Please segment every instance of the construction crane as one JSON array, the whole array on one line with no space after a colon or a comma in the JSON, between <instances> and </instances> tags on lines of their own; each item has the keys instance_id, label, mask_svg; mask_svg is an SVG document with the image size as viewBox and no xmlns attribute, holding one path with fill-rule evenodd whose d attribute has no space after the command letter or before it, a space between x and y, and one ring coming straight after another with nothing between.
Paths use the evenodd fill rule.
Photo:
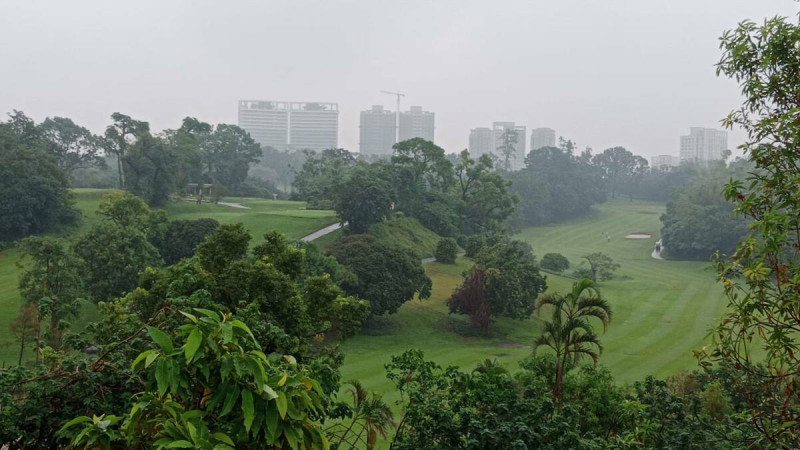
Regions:
<instances>
[{"instance_id":1,"label":"construction crane","mask_svg":"<svg viewBox=\"0 0 800 450\"><path fill-rule=\"evenodd\" d=\"M396 96L396 102L397 106L396 113L396 122L395 126L396 136L395 142L399 142L399 131L400 109L400 99L406 95L398 91L397 92L385 91L379 91L382 93Z\"/></svg>"}]
</instances>

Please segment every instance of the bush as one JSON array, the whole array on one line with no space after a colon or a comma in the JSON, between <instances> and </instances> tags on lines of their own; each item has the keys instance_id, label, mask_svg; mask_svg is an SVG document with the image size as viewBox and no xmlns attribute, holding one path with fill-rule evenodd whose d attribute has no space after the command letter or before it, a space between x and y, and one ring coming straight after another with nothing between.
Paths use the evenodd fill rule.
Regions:
<instances>
[{"instance_id":1,"label":"bush","mask_svg":"<svg viewBox=\"0 0 800 450\"><path fill-rule=\"evenodd\" d=\"M546 253L542 258L540 265L543 269L549 270L558 273L560 273L569 268L570 266L569 262L567 258L561 254L557 253Z\"/></svg>"},{"instance_id":2,"label":"bush","mask_svg":"<svg viewBox=\"0 0 800 450\"><path fill-rule=\"evenodd\" d=\"M439 241L435 251L435 257L437 262L448 264L454 264L456 259L458 247L454 239L448 238L444 238Z\"/></svg>"},{"instance_id":3,"label":"bush","mask_svg":"<svg viewBox=\"0 0 800 450\"><path fill-rule=\"evenodd\" d=\"M465 256L470 258L474 258L482 249L486 244L484 236L478 235L473 235L466 238L464 244Z\"/></svg>"},{"instance_id":4,"label":"bush","mask_svg":"<svg viewBox=\"0 0 800 450\"><path fill-rule=\"evenodd\" d=\"M183 258L188 258L194 255L196 247L203 242L207 236L217 229L219 223L215 220L211 218L202 218L194 220L184 219L171 221L167 224L163 240L155 243L164 261L167 265L171 265Z\"/></svg>"}]
</instances>

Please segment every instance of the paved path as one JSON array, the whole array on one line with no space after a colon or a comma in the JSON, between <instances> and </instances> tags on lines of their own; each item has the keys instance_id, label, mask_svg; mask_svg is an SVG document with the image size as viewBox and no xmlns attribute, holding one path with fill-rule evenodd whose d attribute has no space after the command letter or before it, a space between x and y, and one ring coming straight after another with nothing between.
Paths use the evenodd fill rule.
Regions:
<instances>
[{"instance_id":1,"label":"paved path","mask_svg":"<svg viewBox=\"0 0 800 450\"><path fill-rule=\"evenodd\" d=\"M330 225L314 232L300 239L303 242L310 242L335 231L342 228L343 224L339 223L334 224Z\"/></svg>"},{"instance_id":2,"label":"paved path","mask_svg":"<svg viewBox=\"0 0 800 450\"><path fill-rule=\"evenodd\" d=\"M222 205L240 209L252 209L239 203L229 202L218 202L219 205Z\"/></svg>"}]
</instances>

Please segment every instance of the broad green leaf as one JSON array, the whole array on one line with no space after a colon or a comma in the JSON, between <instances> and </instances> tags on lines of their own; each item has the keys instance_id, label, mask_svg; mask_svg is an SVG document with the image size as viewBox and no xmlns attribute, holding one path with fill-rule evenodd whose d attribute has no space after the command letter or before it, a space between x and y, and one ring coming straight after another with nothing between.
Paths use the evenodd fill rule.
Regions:
<instances>
[{"instance_id":1,"label":"broad green leaf","mask_svg":"<svg viewBox=\"0 0 800 450\"><path fill-rule=\"evenodd\" d=\"M288 373L284 372L283 376L281 378L278 382L277 384L279 387L283 386L286 382L288 378Z\"/></svg>"},{"instance_id":2,"label":"broad green leaf","mask_svg":"<svg viewBox=\"0 0 800 450\"><path fill-rule=\"evenodd\" d=\"M294 356L290 355L283 355L283 359L288 363L293 366L296 366L297 364L296 358Z\"/></svg>"},{"instance_id":3,"label":"broad green leaf","mask_svg":"<svg viewBox=\"0 0 800 450\"><path fill-rule=\"evenodd\" d=\"M186 440L178 440L166 445L166 448L194 448L195 446L190 442Z\"/></svg>"},{"instance_id":4,"label":"broad green leaf","mask_svg":"<svg viewBox=\"0 0 800 450\"><path fill-rule=\"evenodd\" d=\"M219 322L220 318L219 314L213 311L207 309L197 308L192 308L196 311L199 312L207 317L213 319L217 322Z\"/></svg>"},{"instance_id":5,"label":"broad green leaf","mask_svg":"<svg viewBox=\"0 0 800 450\"><path fill-rule=\"evenodd\" d=\"M266 393L270 400L275 399L279 396L278 395L274 389L267 385L263 385L264 390L265 394Z\"/></svg>"},{"instance_id":6,"label":"broad green leaf","mask_svg":"<svg viewBox=\"0 0 800 450\"><path fill-rule=\"evenodd\" d=\"M161 348L164 352L168 354L173 352L174 348L173 344L170 337L162 331L154 327L148 326L147 329L148 333L151 337Z\"/></svg>"},{"instance_id":7,"label":"broad green leaf","mask_svg":"<svg viewBox=\"0 0 800 450\"><path fill-rule=\"evenodd\" d=\"M244 417L244 423L246 431L250 431L254 417L254 408L252 392L248 389L244 389L241 394L242 400L242 410Z\"/></svg>"},{"instance_id":8,"label":"broad green leaf","mask_svg":"<svg viewBox=\"0 0 800 450\"><path fill-rule=\"evenodd\" d=\"M230 412L233 408L239 396L239 387L235 385L228 389L229 390L226 396L224 404L222 409L219 416L224 416Z\"/></svg>"},{"instance_id":9,"label":"broad green leaf","mask_svg":"<svg viewBox=\"0 0 800 450\"><path fill-rule=\"evenodd\" d=\"M81 423L92 421L92 419L86 416L80 416L69 421L61 428L59 432L63 432L66 429L76 424Z\"/></svg>"},{"instance_id":10,"label":"broad green leaf","mask_svg":"<svg viewBox=\"0 0 800 450\"><path fill-rule=\"evenodd\" d=\"M160 394L163 395L167 391L169 384L169 372L168 361L164 359L160 359L158 363L156 369L155 375L157 383L157 387Z\"/></svg>"},{"instance_id":11,"label":"broad green leaf","mask_svg":"<svg viewBox=\"0 0 800 450\"><path fill-rule=\"evenodd\" d=\"M193 329L188 337L184 346L184 351L187 363L191 360L196 353L200 346L202 342L203 336L198 328Z\"/></svg>"},{"instance_id":12,"label":"broad green leaf","mask_svg":"<svg viewBox=\"0 0 800 450\"><path fill-rule=\"evenodd\" d=\"M212 436L219 441L223 442L228 445L233 446L235 445L233 441L227 434L220 432L214 432L216 433L212 433Z\"/></svg>"},{"instance_id":13,"label":"broad green leaf","mask_svg":"<svg viewBox=\"0 0 800 450\"><path fill-rule=\"evenodd\" d=\"M183 312L184 311L179 311L182 315L188 318L194 323L196 324L198 321L197 317L189 313Z\"/></svg>"},{"instance_id":14,"label":"broad green leaf","mask_svg":"<svg viewBox=\"0 0 800 450\"><path fill-rule=\"evenodd\" d=\"M233 327L238 328L246 332L251 338L254 343L258 344L258 342L247 325L237 319L235 319L230 321L230 322Z\"/></svg>"},{"instance_id":15,"label":"broad green leaf","mask_svg":"<svg viewBox=\"0 0 800 450\"><path fill-rule=\"evenodd\" d=\"M138 364L139 364L149 356L150 354L155 353L153 350L147 350L145 351L140 353L136 358L131 365L131 369L132 371L136 371Z\"/></svg>"},{"instance_id":16,"label":"broad green leaf","mask_svg":"<svg viewBox=\"0 0 800 450\"><path fill-rule=\"evenodd\" d=\"M223 323L221 327L222 332L222 336L223 342L228 343L232 342L233 338L233 326L229 323Z\"/></svg>"},{"instance_id":17,"label":"broad green leaf","mask_svg":"<svg viewBox=\"0 0 800 450\"><path fill-rule=\"evenodd\" d=\"M268 404L266 410L266 427L267 433L274 441L277 437L278 425L279 421L279 417L277 409Z\"/></svg>"},{"instance_id":18,"label":"broad green leaf","mask_svg":"<svg viewBox=\"0 0 800 450\"><path fill-rule=\"evenodd\" d=\"M290 426L284 429L284 433L290 446L290 448L295 449L297 448L298 440L299 437L296 429Z\"/></svg>"},{"instance_id":19,"label":"broad green leaf","mask_svg":"<svg viewBox=\"0 0 800 450\"><path fill-rule=\"evenodd\" d=\"M288 403L287 398L284 392L278 390L278 396L275 400L277 405L279 414L282 419L285 419L288 407Z\"/></svg>"},{"instance_id":20,"label":"broad green leaf","mask_svg":"<svg viewBox=\"0 0 800 450\"><path fill-rule=\"evenodd\" d=\"M148 368L157 357L158 359L159 354L157 352L153 351L146 359L145 364L145 368Z\"/></svg>"}]
</instances>

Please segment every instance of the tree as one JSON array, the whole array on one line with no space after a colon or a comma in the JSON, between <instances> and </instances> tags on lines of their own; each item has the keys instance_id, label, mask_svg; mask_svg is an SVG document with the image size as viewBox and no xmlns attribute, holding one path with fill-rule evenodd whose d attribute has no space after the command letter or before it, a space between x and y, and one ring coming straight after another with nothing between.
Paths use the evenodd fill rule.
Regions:
<instances>
[{"instance_id":1,"label":"tree","mask_svg":"<svg viewBox=\"0 0 800 450\"><path fill-rule=\"evenodd\" d=\"M605 178L610 188L611 197L615 198L620 184L623 180L632 176L637 165L643 163L634 156L634 155L623 147L614 147L604 150L604 152L596 155L592 158L592 162L603 170L605 174ZM647 164L646 159L643 165Z\"/></svg>"},{"instance_id":2,"label":"tree","mask_svg":"<svg viewBox=\"0 0 800 450\"><path fill-rule=\"evenodd\" d=\"M469 314L472 324L482 332L487 332L492 317L507 317L520 320L530 317L535 309L537 296L547 288L545 279L540 273L530 246L520 241L512 241L498 243L481 251L476 258L476 265L461 285L447 301L451 313Z\"/></svg>"},{"instance_id":3,"label":"tree","mask_svg":"<svg viewBox=\"0 0 800 450\"><path fill-rule=\"evenodd\" d=\"M588 163L582 158L573 156L571 148L575 145L565 141L564 148L547 147L531 151L526 159L525 169L506 174L511 182L510 190L520 198L514 219L517 226L540 225L559 221L585 214L595 204L604 202L607 197L607 183L604 182L602 168Z\"/></svg>"},{"instance_id":4,"label":"tree","mask_svg":"<svg viewBox=\"0 0 800 450\"><path fill-rule=\"evenodd\" d=\"M96 442L108 442L109 447L139 448L160 445L169 448L215 448L224 449L257 447L268 448L327 448L329 444L319 424L328 400L317 381L307 375L290 355L271 360L262 352L250 329L241 321L228 315L198 308L198 316L182 311L188 322L178 330L177 343L172 336L157 328L148 326L147 331L154 345L138 355L132 364L132 373L144 372L144 390L135 396L132 409L124 418L112 415L106 416L104 422L83 415L66 423L58 433L71 437L70 445L76 448L92 446Z\"/></svg>"},{"instance_id":5,"label":"tree","mask_svg":"<svg viewBox=\"0 0 800 450\"><path fill-rule=\"evenodd\" d=\"M60 348L62 332L69 326L67 320L77 316L80 308L80 298L83 292L83 286L81 280L82 264L70 250L65 240L49 237L28 237L18 243L23 255L22 261L29 257L31 263L27 266L19 265L25 269L20 278L19 289L24 300L38 309L38 316L49 318L48 341L51 346Z\"/></svg>"},{"instance_id":6,"label":"tree","mask_svg":"<svg viewBox=\"0 0 800 450\"><path fill-rule=\"evenodd\" d=\"M747 140L740 148L756 166L746 181L733 179L725 187L725 198L734 202L737 213L751 220L750 234L741 241L732 256L716 258L718 275L728 299L727 310L712 334L714 340L711 348L696 352L702 366L710 368L714 362L731 366L735 372L731 385L749 404L749 423L757 437L745 444L754 447L794 448L800 446L800 405L797 388L797 374L800 369L800 354L797 350L800 317L796 306L800 300L800 262L798 245L800 233L800 196L796 195L800 171L797 164L800 153L800 135L795 115L800 103L796 93L799 87L800 51L795 44L800 38L800 27L790 19L775 16L759 26L749 21L741 22L737 29L723 33L720 45L723 52L716 72L738 81L744 98L744 104L724 119L723 123L727 128L739 127L747 133Z\"/></svg>"},{"instance_id":7,"label":"tree","mask_svg":"<svg viewBox=\"0 0 800 450\"><path fill-rule=\"evenodd\" d=\"M613 272L617 270L620 266L619 264L613 262L613 260L607 255L601 252L595 252L584 256L584 259L588 262L592 281L595 282L607 280L613 278Z\"/></svg>"},{"instance_id":8,"label":"tree","mask_svg":"<svg viewBox=\"0 0 800 450\"><path fill-rule=\"evenodd\" d=\"M111 115L113 123L106 128L102 145L103 148L106 153L116 156L119 182L119 189L126 189L125 158L130 147L139 137L150 134L149 125L147 122L135 120L129 116L116 112Z\"/></svg>"},{"instance_id":9,"label":"tree","mask_svg":"<svg viewBox=\"0 0 800 450\"><path fill-rule=\"evenodd\" d=\"M177 158L172 148L161 138L146 134L140 136L138 140L129 148L123 162L127 165L127 173L126 188L131 192L146 200L149 206L162 206L167 203L169 196L176 188L178 169Z\"/></svg>"},{"instance_id":10,"label":"tree","mask_svg":"<svg viewBox=\"0 0 800 450\"><path fill-rule=\"evenodd\" d=\"M106 195L100 203L98 213L104 219L74 243L73 248L75 253L83 259L85 269L82 276L91 298L95 301L109 300L127 292L136 286L140 274L146 267L159 267L163 262L153 243L163 239L163 231L166 226L166 214L162 211L150 211L141 199L131 194L118 192Z\"/></svg>"},{"instance_id":11,"label":"tree","mask_svg":"<svg viewBox=\"0 0 800 450\"><path fill-rule=\"evenodd\" d=\"M686 186L678 190L667 204L666 211L661 217L663 225L661 232L662 239L667 255L677 258L708 260L711 255L718 251L730 255L735 249L737 244L748 232L746 220L734 214L735 205L725 199L722 192L727 179L731 178L742 179L731 171L719 168L715 170L699 170Z\"/></svg>"},{"instance_id":12,"label":"tree","mask_svg":"<svg viewBox=\"0 0 800 450\"><path fill-rule=\"evenodd\" d=\"M40 329L40 321L37 307L32 304L24 304L21 308L20 314L9 323L9 328L13 336L20 346L18 361L18 365L22 364L26 344L28 344L39 337Z\"/></svg>"},{"instance_id":13,"label":"tree","mask_svg":"<svg viewBox=\"0 0 800 450\"><path fill-rule=\"evenodd\" d=\"M549 347L555 352L556 362L555 384L553 388L553 398L561 399L565 371L577 366L582 357L589 356L596 365L603 348L589 319L593 317L601 321L605 329L611 320L612 312L609 304L601 295L593 281L583 279L573 284L573 288L567 295L549 294L540 298L538 302L539 312L546 305L552 308L551 321L545 321L544 333L533 342L534 351L541 347Z\"/></svg>"},{"instance_id":14,"label":"tree","mask_svg":"<svg viewBox=\"0 0 800 450\"><path fill-rule=\"evenodd\" d=\"M496 150L503 158L503 169L508 173L511 169L511 158L516 159L516 147L519 137L518 132L512 128L505 128L501 135L501 145Z\"/></svg>"},{"instance_id":15,"label":"tree","mask_svg":"<svg viewBox=\"0 0 800 450\"><path fill-rule=\"evenodd\" d=\"M458 248L456 241L450 238L442 238L437 244L434 255L437 262L448 264L455 264Z\"/></svg>"},{"instance_id":16,"label":"tree","mask_svg":"<svg viewBox=\"0 0 800 450\"><path fill-rule=\"evenodd\" d=\"M333 207L342 224L347 224L349 232L358 234L367 232L370 226L380 221L391 213L393 202L392 190L388 183L378 177L372 170L359 168L354 172L352 177L337 186Z\"/></svg>"},{"instance_id":17,"label":"tree","mask_svg":"<svg viewBox=\"0 0 800 450\"><path fill-rule=\"evenodd\" d=\"M422 300L430 297L432 284L416 254L410 251L384 244L369 235L353 235L343 237L333 244L329 250L338 262L355 274L357 279L355 282L343 282L343 289L350 294L369 301L372 315L393 314L404 303L417 296Z\"/></svg>"},{"instance_id":18,"label":"tree","mask_svg":"<svg viewBox=\"0 0 800 450\"><path fill-rule=\"evenodd\" d=\"M262 153L260 147L245 130L235 125L219 124L213 130L205 141L201 143L201 152L203 161L212 184L220 184L235 192L244 181L246 177L251 163L257 162Z\"/></svg>"},{"instance_id":19,"label":"tree","mask_svg":"<svg viewBox=\"0 0 800 450\"><path fill-rule=\"evenodd\" d=\"M358 380L349 381L348 392L352 395L353 401L350 413L350 424L338 423L326 429L332 441L334 441L338 448L343 448L348 445L352 448L357 448L362 444L369 450L376 448L378 435L387 438L389 429L395 425L391 408L384 402L381 396L376 393L369 393Z\"/></svg>"},{"instance_id":20,"label":"tree","mask_svg":"<svg viewBox=\"0 0 800 450\"><path fill-rule=\"evenodd\" d=\"M73 224L79 220L79 214L73 205L73 196L69 191L69 181L64 171L59 168L55 161L44 149L44 142L39 131L33 121L20 112L15 112L9 121L0 123L0 240L7 241Z\"/></svg>"},{"instance_id":21,"label":"tree","mask_svg":"<svg viewBox=\"0 0 800 450\"><path fill-rule=\"evenodd\" d=\"M204 242L207 236L216 230L219 226L219 222L211 218L203 218L192 220L188 219L176 220L171 221L167 224L163 239L161 239L155 244L166 265L171 265L184 258L189 258L193 256L198 245Z\"/></svg>"},{"instance_id":22,"label":"tree","mask_svg":"<svg viewBox=\"0 0 800 450\"><path fill-rule=\"evenodd\" d=\"M196 251L199 263L204 269L214 274L220 273L230 264L235 261L244 259L247 255L249 244L251 237L244 227L241 223L221 225L202 243L198 246Z\"/></svg>"},{"instance_id":23,"label":"tree","mask_svg":"<svg viewBox=\"0 0 800 450\"><path fill-rule=\"evenodd\" d=\"M300 196L313 209L332 209L335 197L336 187L339 183L347 181L356 162L355 155L343 149L327 149L318 154L314 152L305 152L306 159L301 169L295 176L294 185L297 189Z\"/></svg>"},{"instance_id":24,"label":"tree","mask_svg":"<svg viewBox=\"0 0 800 450\"><path fill-rule=\"evenodd\" d=\"M542 268L558 273L560 273L568 269L570 266L569 262L567 258L561 254L557 253L546 253L542 258L540 264Z\"/></svg>"},{"instance_id":25,"label":"tree","mask_svg":"<svg viewBox=\"0 0 800 450\"><path fill-rule=\"evenodd\" d=\"M47 150L55 159L59 167L70 177L76 169L85 168L104 163L99 154L101 143L100 138L94 135L87 129L76 124L70 118L55 117L45 119L39 126L40 131L47 144Z\"/></svg>"}]
</instances>

